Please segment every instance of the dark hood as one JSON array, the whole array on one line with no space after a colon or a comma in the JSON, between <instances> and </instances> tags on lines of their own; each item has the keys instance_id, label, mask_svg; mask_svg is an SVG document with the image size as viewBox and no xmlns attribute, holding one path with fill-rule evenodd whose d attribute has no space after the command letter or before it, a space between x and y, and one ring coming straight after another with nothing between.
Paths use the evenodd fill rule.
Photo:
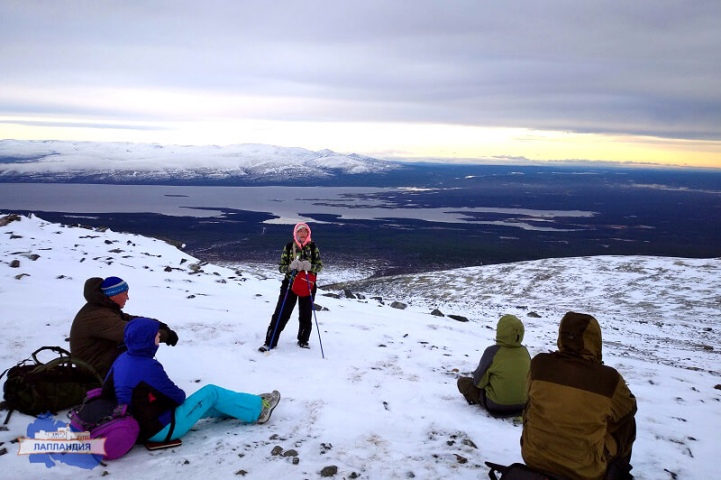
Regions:
<instances>
[{"instance_id":1,"label":"dark hood","mask_svg":"<svg viewBox=\"0 0 721 480\"><path fill-rule=\"evenodd\" d=\"M147 357L151 358L155 356L158 347L155 343L155 338L159 330L160 323L156 320L140 317L128 322L124 330L124 339L128 354L135 356Z\"/></svg>"},{"instance_id":2,"label":"dark hood","mask_svg":"<svg viewBox=\"0 0 721 480\"><path fill-rule=\"evenodd\" d=\"M591 315L573 312L567 312L562 319L560 324L557 344L560 351L569 354L586 359L595 363L602 363L602 340L600 327L596 319Z\"/></svg>"},{"instance_id":3,"label":"dark hood","mask_svg":"<svg viewBox=\"0 0 721 480\"><path fill-rule=\"evenodd\" d=\"M104 279L99 277L93 277L86 280L84 287L84 297L87 302L104 306L120 309L119 305L114 302L101 291L100 287Z\"/></svg>"}]
</instances>

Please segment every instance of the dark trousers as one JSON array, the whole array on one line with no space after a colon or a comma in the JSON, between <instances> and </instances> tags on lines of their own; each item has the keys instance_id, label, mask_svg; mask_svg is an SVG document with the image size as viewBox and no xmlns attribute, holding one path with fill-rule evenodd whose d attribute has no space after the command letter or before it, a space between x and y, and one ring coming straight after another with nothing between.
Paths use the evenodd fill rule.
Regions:
<instances>
[{"instance_id":1,"label":"dark trousers","mask_svg":"<svg viewBox=\"0 0 721 480\"><path fill-rule=\"evenodd\" d=\"M486 409L493 417L508 417L521 415L522 411L522 407L514 405L509 406L496 404L486 397L485 390L479 388L474 385L473 378L469 377L460 377L457 381L457 386L459 391L464 397L470 405L478 404Z\"/></svg>"},{"instance_id":2,"label":"dark trousers","mask_svg":"<svg viewBox=\"0 0 721 480\"><path fill-rule=\"evenodd\" d=\"M284 329L297 302L299 310L299 327L297 339L300 342L308 343L312 331L313 299L316 292L315 285L312 292L312 296L303 297L299 297L289 289L289 279L285 278L281 284L279 297L267 331L265 344L272 348L276 347L281 333Z\"/></svg>"}]
</instances>

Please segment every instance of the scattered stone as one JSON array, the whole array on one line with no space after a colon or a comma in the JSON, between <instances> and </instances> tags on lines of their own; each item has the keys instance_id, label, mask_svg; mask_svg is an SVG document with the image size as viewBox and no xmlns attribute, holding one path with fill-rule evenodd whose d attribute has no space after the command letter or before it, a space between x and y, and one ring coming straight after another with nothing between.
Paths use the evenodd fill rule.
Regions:
<instances>
[{"instance_id":1,"label":"scattered stone","mask_svg":"<svg viewBox=\"0 0 721 480\"><path fill-rule=\"evenodd\" d=\"M101 475L101 476L105 477L103 476L108 476L110 474L106 469Z\"/></svg>"},{"instance_id":2,"label":"scattered stone","mask_svg":"<svg viewBox=\"0 0 721 480\"><path fill-rule=\"evenodd\" d=\"M322 296L336 299L340 299L342 297L338 294L329 292L327 293L323 293Z\"/></svg>"},{"instance_id":3,"label":"scattered stone","mask_svg":"<svg viewBox=\"0 0 721 480\"><path fill-rule=\"evenodd\" d=\"M7 449L4 447L0 449L0 456L1 456L7 453Z\"/></svg>"},{"instance_id":4,"label":"scattered stone","mask_svg":"<svg viewBox=\"0 0 721 480\"><path fill-rule=\"evenodd\" d=\"M330 477L335 476L338 472L338 467L333 465L331 466L327 466L322 469L320 473L321 477Z\"/></svg>"},{"instance_id":5,"label":"scattered stone","mask_svg":"<svg viewBox=\"0 0 721 480\"><path fill-rule=\"evenodd\" d=\"M528 317L537 318L542 318L541 315L534 311L532 311L527 314Z\"/></svg>"},{"instance_id":6,"label":"scattered stone","mask_svg":"<svg viewBox=\"0 0 721 480\"><path fill-rule=\"evenodd\" d=\"M468 462L468 459L460 455L456 454L455 455L456 459L459 464L464 464Z\"/></svg>"},{"instance_id":7,"label":"scattered stone","mask_svg":"<svg viewBox=\"0 0 721 480\"><path fill-rule=\"evenodd\" d=\"M282 453L282 456L287 457L296 457L298 456L298 452L297 451L293 449L290 449Z\"/></svg>"},{"instance_id":8,"label":"scattered stone","mask_svg":"<svg viewBox=\"0 0 721 480\"><path fill-rule=\"evenodd\" d=\"M320 454L322 455L326 453L331 450L333 448L331 443L321 443L321 450Z\"/></svg>"},{"instance_id":9,"label":"scattered stone","mask_svg":"<svg viewBox=\"0 0 721 480\"><path fill-rule=\"evenodd\" d=\"M326 307L324 307L316 303L313 304L315 305L313 305L316 311L328 311L330 310Z\"/></svg>"},{"instance_id":10,"label":"scattered stone","mask_svg":"<svg viewBox=\"0 0 721 480\"><path fill-rule=\"evenodd\" d=\"M709 345L701 345L703 350L709 351L713 351L714 349L714 347Z\"/></svg>"},{"instance_id":11,"label":"scattered stone","mask_svg":"<svg viewBox=\"0 0 721 480\"><path fill-rule=\"evenodd\" d=\"M10 262L10 267L13 268L18 268L20 267L20 263L17 259Z\"/></svg>"},{"instance_id":12,"label":"scattered stone","mask_svg":"<svg viewBox=\"0 0 721 480\"><path fill-rule=\"evenodd\" d=\"M721 390L721 384L717 384L714 388L714 389Z\"/></svg>"},{"instance_id":13,"label":"scattered stone","mask_svg":"<svg viewBox=\"0 0 721 480\"><path fill-rule=\"evenodd\" d=\"M293 465L298 465L300 461L300 458L296 456L297 457L293 457L292 462Z\"/></svg>"},{"instance_id":14,"label":"scattered stone","mask_svg":"<svg viewBox=\"0 0 721 480\"><path fill-rule=\"evenodd\" d=\"M455 320L462 322L468 322L469 320L469 319L463 316L451 314L449 314L448 317Z\"/></svg>"},{"instance_id":15,"label":"scattered stone","mask_svg":"<svg viewBox=\"0 0 721 480\"><path fill-rule=\"evenodd\" d=\"M235 475L244 476L248 474L248 472L242 469L235 473Z\"/></svg>"},{"instance_id":16,"label":"scattered stone","mask_svg":"<svg viewBox=\"0 0 721 480\"><path fill-rule=\"evenodd\" d=\"M105 240L104 243L109 245L115 242L112 242L114 241L109 240Z\"/></svg>"},{"instance_id":17,"label":"scattered stone","mask_svg":"<svg viewBox=\"0 0 721 480\"><path fill-rule=\"evenodd\" d=\"M390 304L391 308L393 308L403 310L408 306L404 303L396 301L395 301Z\"/></svg>"},{"instance_id":18,"label":"scattered stone","mask_svg":"<svg viewBox=\"0 0 721 480\"><path fill-rule=\"evenodd\" d=\"M30 276L30 275L26 273L21 273L23 274L19 274L14 277L16 280L20 280L21 279L25 276Z\"/></svg>"},{"instance_id":19,"label":"scattered stone","mask_svg":"<svg viewBox=\"0 0 721 480\"><path fill-rule=\"evenodd\" d=\"M345 297L349 299L356 299L356 296L348 289L344 289L343 292Z\"/></svg>"},{"instance_id":20,"label":"scattered stone","mask_svg":"<svg viewBox=\"0 0 721 480\"><path fill-rule=\"evenodd\" d=\"M433 316L444 317L445 315L438 309L434 309L430 314Z\"/></svg>"},{"instance_id":21,"label":"scattered stone","mask_svg":"<svg viewBox=\"0 0 721 480\"><path fill-rule=\"evenodd\" d=\"M279 446L276 446L272 449L271 454L271 455L275 456L279 456L283 454L283 448Z\"/></svg>"},{"instance_id":22,"label":"scattered stone","mask_svg":"<svg viewBox=\"0 0 721 480\"><path fill-rule=\"evenodd\" d=\"M462 442L463 444L472 448L476 449L478 448L476 444L470 439L469 438L465 438Z\"/></svg>"}]
</instances>

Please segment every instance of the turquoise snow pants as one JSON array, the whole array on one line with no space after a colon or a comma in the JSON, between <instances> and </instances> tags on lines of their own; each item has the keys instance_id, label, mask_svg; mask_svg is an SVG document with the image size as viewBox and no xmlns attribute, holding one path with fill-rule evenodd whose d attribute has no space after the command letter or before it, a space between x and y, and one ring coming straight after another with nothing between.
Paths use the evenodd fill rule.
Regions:
<instances>
[{"instance_id":1,"label":"turquoise snow pants","mask_svg":"<svg viewBox=\"0 0 721 480\"><path fill-rule=\"evenodd\" d=\"M230 417L238 419L245 423L255 423L262 412L262 400L260 396L246 393L232 391L210 384L203 387L191 395L180 405L175 409L175 425L170 439L174 440L180 438L188 432L196 422L203 418L219 418ZM161 430L150 438L149 441L156 442L164 442L172 425L168 424Z\"/></svg>"}]
</instances>

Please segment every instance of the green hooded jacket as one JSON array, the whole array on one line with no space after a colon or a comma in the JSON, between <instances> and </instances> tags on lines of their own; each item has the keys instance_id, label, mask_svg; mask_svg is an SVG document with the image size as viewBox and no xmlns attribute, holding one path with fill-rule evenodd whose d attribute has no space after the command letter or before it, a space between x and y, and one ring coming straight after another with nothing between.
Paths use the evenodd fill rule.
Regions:
<instances>
[{"instance_id":1,"label":"green hooded jacket","mask_svg":"<svg viewBox=\"0 0 721 480\"><path fill-rule=\"evenodd\" d=\"M521 344L524 336L524 325L518 318L512 315L503 315L498 322L496 332L496 344L487 348L484 352L477 368L473 374L474 386L485 390L487 406L491 409L494 405L506 407L516 406L520 409L525 405L527 398L525 384L530 362L530 355L526 347Z\"/></svg>"}]
</instances>

